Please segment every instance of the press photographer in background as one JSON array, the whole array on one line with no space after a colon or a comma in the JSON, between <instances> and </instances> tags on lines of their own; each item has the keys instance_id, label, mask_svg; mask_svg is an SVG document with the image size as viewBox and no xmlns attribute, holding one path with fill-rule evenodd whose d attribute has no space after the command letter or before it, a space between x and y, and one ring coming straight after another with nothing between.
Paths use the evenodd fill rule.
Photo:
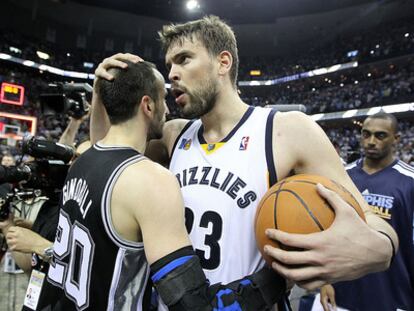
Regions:
<instances>
[{"instance_id":1,"label":"press photographer in background","mask_svg":"<svg viewBox=\"0 0 414 311\"><path fill-rule=\"evenodd\" d=\"M60 114L69 116L70 120L58 143L34 138L26 139L22 145L22 153L34 157L34 161L11 167L0 166L0 183L5 182L19 184L7 196L0 208L0 228L6 237L10 256L23 271L36 277L42 279L48 268L48 263L53 252L52 245L55 238L59 214L58 202L70 161L75 158L74 145L75 137L83 121L88 118L89 106L86 99L88 91L93 89L87 84L59 84L49 89L57 93L42 94L41 99L42 111L49 115L58 118ZM47 307L53 296L53 290L47 288L47 282L43 283L41 287L37 287L30 283L28 287L26 278L23 295L19 293L14 295L7 291L5 286L0 287L0 301L14 299L9 309L0 308L0 310L12 310L19 309L24 300L23 310L42 310ZM14 218L13 208L18 200L22 200L21 195L35 197L46 197L47 199L41 207L31 228L29 222ZM87 142L78 147L80 153L89 147ZM20 227L23 223L27 228ZM2 297L9 293L9 297Z\"/></svg>"},{"instance_id":2,"label":"press photographer in background","mask_svg":"<svg viewBox=\"0 0 414 311\"><path fill-rule=\"evenodd\" d=\"M74 151L71 147L32 137L22 143L22 154L33 156L35 160L15 166L5 167L0 165L0 183L7 182L15 185L13 191L9 193L0 208L0 227L6 239L13 261L27 274L36 273L40 276L47 271L49 258L52 252L51 246L55 236L59 213L58 206L58 200L69 165L69 161L74 157ZM21 199L33 198L40 196L48 198L41 207L31 229L16 226L14 219L14 210ZM39 302L40 311L43 302L47 305L48 297L43 295ZM44 289L41 293L49 295L53 292ZM22 297L16 295L16 300ZM9 265L6 257L6 265ZM16 301L16 305L20 302Z\"/></svg>"}]
</instances>

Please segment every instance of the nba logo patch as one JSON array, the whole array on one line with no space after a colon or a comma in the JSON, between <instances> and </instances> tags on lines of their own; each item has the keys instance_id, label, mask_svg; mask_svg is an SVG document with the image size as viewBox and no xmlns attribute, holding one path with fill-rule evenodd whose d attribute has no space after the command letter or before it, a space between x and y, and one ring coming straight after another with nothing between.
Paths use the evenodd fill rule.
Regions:
<instances>
[{"instance_id":1,"label":"nba logo patch","mask_svg":"<svg viewBox=\"0 0 414 311\"><path fill-rule=\"evenodd\" d=\"M179 149L188 150L191 146L192 140L190 139L183 138L181 141L180 146L179 144Z\"/></svg>"},{"instance_id":2,"label":"nba logo patch","mask_svg":"<svg viewBox=\"0 0 414 311\"><path fill-rule=\"evenodd\" d=\"M249 136L246 136L242 137L239 148L239 150L243 151L247 149L249 141Z\"/></svg>"}]
</instances>

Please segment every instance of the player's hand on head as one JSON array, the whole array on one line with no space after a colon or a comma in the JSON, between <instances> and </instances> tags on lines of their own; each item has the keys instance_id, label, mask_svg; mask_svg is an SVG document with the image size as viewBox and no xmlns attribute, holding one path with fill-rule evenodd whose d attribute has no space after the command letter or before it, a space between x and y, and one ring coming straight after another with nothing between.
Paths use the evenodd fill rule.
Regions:
<instances>
[{"instance_id":1,"label":"player's hand on head","mask_svg":"<svg viewBox=\"0 0 414 311\"><path fill-rule=\"evenodd\" d=\"M140 57L136 55L128 53L118 53L110 57L104 59L98 66L95 71L95 77L98 78L109 80L113 80L114 77L107 71L111 68L126 68L128 65L124 61L128 61L136 63L144 60Z\"/></svg>"},{"instance_id":2,"label":"player's hand on head","mask_svg":"<svg viewBox=\"0 0 414 311\"><path fill-rule=\"evenodd\" d=\"M383 250L383 240L381 234L370 228L346 202L339 195L318 184L318 191L321 196L326 199L335 211L335 219L331 226L324 231L310 234L293 234L274 229L267 229L266 233L268 237L294 249L295 250L285 250L266 245L265 252L275 260L272 264L273 269L286 278L295 282L301 287L309 290L313 290L327 284L331 284L340 281L355 279L370 272L379 271L384 261L384 256L389 256L389 250Z\"/></svg>"}]
</instances>

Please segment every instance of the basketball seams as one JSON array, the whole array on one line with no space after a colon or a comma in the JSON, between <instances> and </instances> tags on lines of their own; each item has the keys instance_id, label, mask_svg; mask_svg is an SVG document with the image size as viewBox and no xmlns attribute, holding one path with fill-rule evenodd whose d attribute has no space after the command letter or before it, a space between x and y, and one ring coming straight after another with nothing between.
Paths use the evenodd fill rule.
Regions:
<instances>
[{"instance_id":1,"label":"basketball seams","mask_svg":"<svg viewBox=\"0 0 414 311\"><path fill-rule=\"evenodd\" d=\"M321 223L319 222L317 218L312 211L308 206L304 200L295 192L293 190L287 189L282 189L277 191L279 195L279 193L286 192L292 194L301 204L305 209L314 222L318 227L321 231L325 230L325 229Z\"/></svg>"},{"instance_id":2,"label":"basketball seams","mask_svg":"<svg viewBox=\"0 0 414 311\"><path fill-rule=\"evenodd\" d=\"M341 190L349 195L353 201L354 202L350 202L343 197L341 195L341 198L345 200L357 213L361 218L362 216L365 221L364 213L360 214L358 210L356 209L354 205L357 205L361 210L362 212L362 209L359 203L355 198L351 192L350 192L345 188L341 185L334 181L330 179L327 179L335 185ZM311 184L316 186L318 183L306 180L288 180L283 183L302 183ZM324 187L336 193L335 189L333 189L324 185Z\"/></svg>"}]
</instances>

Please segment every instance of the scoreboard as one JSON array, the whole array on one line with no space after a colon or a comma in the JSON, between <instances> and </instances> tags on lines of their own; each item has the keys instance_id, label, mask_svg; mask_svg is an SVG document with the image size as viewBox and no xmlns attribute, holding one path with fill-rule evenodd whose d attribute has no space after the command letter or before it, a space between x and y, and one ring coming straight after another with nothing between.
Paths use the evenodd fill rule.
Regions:
<instances>
[{"instance_id":1,"label":"scoreboard","mask_svg":"<svg viewBox=\"0 0 414 311\"><path fill-rule=\"evenodd\" d=\"M22 105L23 105L24 100L24 96L25 90L24 86L19 85L10 83L3 82L1 85L0 96L0 102L8 104L17 105L21 106Z\"/></svg>"}]
</instances>

